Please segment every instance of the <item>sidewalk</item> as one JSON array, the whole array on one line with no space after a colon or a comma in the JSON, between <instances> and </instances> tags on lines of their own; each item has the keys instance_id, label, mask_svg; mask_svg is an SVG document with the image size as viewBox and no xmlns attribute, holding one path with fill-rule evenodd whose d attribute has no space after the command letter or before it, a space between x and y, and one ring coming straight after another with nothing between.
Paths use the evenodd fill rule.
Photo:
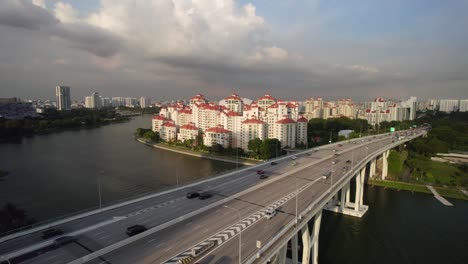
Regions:
<instances>
[{"instance_id":1,"label":"sidewalk","mask_svg":"<svg viewBox=\"0 0 468 264\"><path fill-rule=\"evenodd\" d=\"M427 186L427 187L433 194L436 199L437 199L443 204L447 206L453 206L453 204L452 204L443 197L439 195L439 194L432 186L428 185Z\"/></svg>"},{"instance_id":2,"label":"sidewalk","mask_svg":"<svg viewBox=\"0 0 468 264\"><path fill-rule=\"evenodd\" d=\"M149 143L142 139L138 138L136 138L137 141L141 143L152 147L161 149L178 153L191 156L209 159L221 161L225 162L236 163L244 165L254 165L262 163L262 161L248 160L249 159L240 158L237 160L236 158L232 157L217 155L206 153L201 153L199 152L186 149L179 148L174 146L169 146L164 144L158 143L160 144L153 144Z\"/></svg>"}]
</instances>

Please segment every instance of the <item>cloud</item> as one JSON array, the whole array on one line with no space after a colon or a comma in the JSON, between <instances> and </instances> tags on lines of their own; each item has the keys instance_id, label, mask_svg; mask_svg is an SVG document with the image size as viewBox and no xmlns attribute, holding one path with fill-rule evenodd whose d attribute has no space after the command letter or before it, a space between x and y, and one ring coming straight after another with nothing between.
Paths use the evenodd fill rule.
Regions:
<instances>
[{"instance_id":1,"label":"cloud","mask_svg":"<svg viewBox=\"0 0 468 264\"><path fill-rule=\"evenodd\" d=\"M38 30L42 27L50 26L57 23L57 21L48 11L41 7L33 3L29 0L2 0L0 3L0 25L8 26L12 27L23 28L31 30Z\"/></svg>"},{"instance_id":2,"label":"cloud","mask_svg":"<svg viewBox=\"0 0 468 264\"><path fill-rule=\"evenodd\" d=\"M78 21L79 12L73 8L71 4L67 3L57 2L54 6L54 13L56 18L63 23L74 23Z\"/></svg>"},{"instance_id":3,"label":"cloud","mask_svg":"<svg viewBox=\"0 0 468 264\"><path fill-rule=\"evenodd\" d=\"M362 72L366 73L371 74L379 73L379 69L376 67L361 65L356 65L358 64L350 66L348 68L354 71Z\"/></svg>"},{"instance_id":4,"label":"cloud","mask_svg":"<svg viewBox=\"0 0 468 264\"><path fill-rule=\"evenodd\" d=\"M46 7L45 0L32 0L32 3L37 6L41 7L45 9Z\"/></svg>"}]
</instances>

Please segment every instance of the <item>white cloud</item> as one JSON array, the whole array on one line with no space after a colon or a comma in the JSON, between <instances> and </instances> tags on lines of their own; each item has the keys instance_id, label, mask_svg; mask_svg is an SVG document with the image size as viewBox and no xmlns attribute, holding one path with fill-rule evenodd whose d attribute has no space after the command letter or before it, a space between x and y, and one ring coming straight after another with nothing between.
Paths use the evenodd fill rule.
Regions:
<instances>
[{"instance_id":1,"label":"white cloud","mask_svg":"<svg viewBox=\"0 0 468 264\"><path fill-rule=\"evenodd\" d=\"M348 66L349 69L354 71L363 72L370 74L375 74L380 72L380 70L376 67L361 65L359 65L355 64L357 65Z\"/></svg>"},{"instance_id":2,"label":"white cloud","mask_svg":"<svg viewBox=\"0 0 468 264\"><path fill-rule=\"evenodd\" d=\"M37 6L41 7L45 9L46 7L45 0L32 0L32 3Z\"/></svg>"},{"instance_id":3,"label":"white cloud","mask_svg":"<svg viewBox=\"0 0 468 264\"><path fill-rule=\"evenodd\" d=\"M60 22L65 23L74 23L78 22L79 18L78 19L79 13L79 12L73 8L73 7L70 3L57 2L54 6L54 12L55 16Z\"/></svg>"}]
</instances>

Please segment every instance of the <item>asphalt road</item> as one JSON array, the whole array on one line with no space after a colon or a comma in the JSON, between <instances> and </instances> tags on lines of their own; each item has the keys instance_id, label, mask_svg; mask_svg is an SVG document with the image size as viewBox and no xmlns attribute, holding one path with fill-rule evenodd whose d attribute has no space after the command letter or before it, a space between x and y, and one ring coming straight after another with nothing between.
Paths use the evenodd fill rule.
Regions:
<instances>
[{"instance_id":1,"label":"asphalt road","mask_svg":"<svg viewBox=\"0 0 468 264\"><path fill-rule=\"evenodd\" d=\"M149 229L174 219L267 181L272 182L256 190L245 194L225 204L231 208L239 210L242 219L262 210L276 201L295 192L296 187L304 186L321 177L323 173L333 169L333 182L342 176L346 160L353 159L356 163L366 155L365 144L369 154L391 142L391 138L380 136L357 144L343 143L342 147L330 146L308 156L304 154L296 155L297 159L293 161L289 159L278 162L278 165L263 164L260 168L252 168L245 172L199 184L189 189L177 190L155 197L66 223L57 227L67 234L73 234L78 238L77 242L57 248L37 251L21 263L39 263L56 264L69 262L128 238L125 232L127 227L136 224L143 224ZM203 213L173 225L87 263L163 263L233 225L239 222L239 216L232 210L220 205ZM271 219L262 218L242 230L242 255L244 259L254 252L256 240L267 241L295 216L295 198L289 200L281 206L279 213ZM238 234L235 234L200 260L200 263L228 263L238 259ZM0 255L7 255L45 243L39 232L0 243ZM331 178L313 183L298 195L298 207L300 211L307 207L313 199L329 188ZM184 196L190 190L207 191L215 195L207 200L188 199ZM269 175L268 179L260 180L256 172L259 169L263 169ZM314 163L315 164L282 178L280 177L289 171ZM333 148L342 153L338 158L325 158L334 154ZM338 160L337 164L332 165L331 160ZM357 147L354 151L344 151ZM291 162L297 163L294 167Z\"/></svg>"}]
</instances>

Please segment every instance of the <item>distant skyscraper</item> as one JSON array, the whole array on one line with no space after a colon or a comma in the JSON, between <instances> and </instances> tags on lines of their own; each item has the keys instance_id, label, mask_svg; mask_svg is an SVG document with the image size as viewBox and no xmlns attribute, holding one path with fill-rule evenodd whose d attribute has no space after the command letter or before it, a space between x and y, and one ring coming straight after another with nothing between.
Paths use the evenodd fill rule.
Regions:
<instances>
[{"instance_id":1,"label":"distant skyscraper","mask_svg":"<svg viewBox=\"0 0 468 264\"><path fill-rule=\"evenodd\" d=\"M142 108L146 108L150 106L150 99L145 97L140 97L140 107Z\"/></svg>"},{"instance_id":2,"label":"distant skyscraper","mask_svg":"<svg viewBox=\"0 0 468 264\"><path fill-rule=\"evenodd\" d=\"M56 101L57 109L60 111L66 110L70 110L71 108L70 88L71 87L65 86L56 86Z\"/></svg>"},{"instance_id":3,"label":"distant skyscraper","mask_svg":"<svg viewBox=\"0 0 468 264\"><path fill-rule=\"evenodd\" d=\"M439 101L439 111L450 113L448 112L458 111L459 105L459 100L457 99L443 99Z\"/></svg>"},{"instance_id":4,"label":"distant skyscraper","mask_svg":"<svg viewBox=\"0 0 468 264\"><path fill-rule=\"evenodd\" d=\"M459 102L459 111L462 112L468 112L468 99L461 99Z\"/></svg>"},{"instance_id":5,"label":"distant skyscraper","mask_svg":"<svg viewBox=\"0 0 468 264\"><path fill-rule=\"evenodd\" d=\"M95 92L90 96L85 97L85 107L87 108L100 109L102 106L102 101L101 97L100 97L98 92Z\"/></svg>"}]
</instances>

